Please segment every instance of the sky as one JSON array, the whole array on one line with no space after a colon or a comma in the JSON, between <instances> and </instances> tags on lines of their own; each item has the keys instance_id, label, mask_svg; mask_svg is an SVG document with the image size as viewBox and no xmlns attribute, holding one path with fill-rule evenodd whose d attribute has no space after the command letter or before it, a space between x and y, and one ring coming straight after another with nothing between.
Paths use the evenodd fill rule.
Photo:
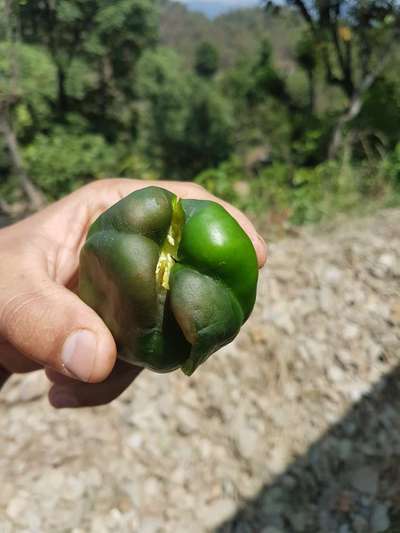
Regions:
<instances>
[{"instance_id":1,"label":"sky","mask_svg":"<svg viewBox=\"0 0 400 533\"><path fill-rule=\"evenodd\" d=\"M260 0L178 0L178 1L187 5L191 9L196 11L200 11L207 15L211 17L211 18L229 10L236 8L254 6L260 4Z\"/></svg>"},{"instance_id":2,"label":"sky","mask_svg":"<svg viewBox=\"0 0 400 533\"><path fill-rule=\"evenodd\" d=\"M198 4L202 4L206 5L212 3L217 3L228 6L235 6L239 5L244 6L249 6L254 5L259 3L259 0L196 0L197 5ZM177 0L185 4L190 4L194 2L191 0Z\"/></svg>"}]
</instances>

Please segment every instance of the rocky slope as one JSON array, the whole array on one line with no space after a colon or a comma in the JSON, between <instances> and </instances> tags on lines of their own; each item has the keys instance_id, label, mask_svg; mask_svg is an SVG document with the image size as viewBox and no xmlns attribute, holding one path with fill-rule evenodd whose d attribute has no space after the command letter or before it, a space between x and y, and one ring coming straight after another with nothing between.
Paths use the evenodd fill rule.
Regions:
<instances>
[{"instance_id":1,"label":"rocky slope","mask_svg":"<svg viewBox=\"0 0 400 533\"><path fill-rule=\"evenodd\" d=\"M257 308L239 338L213 358L190 379L179 373L160 377L147 371L114 405L95 409L57 412L46 404L46 381L40 373L9 381L0 398L0 532L81 532L198 533L212 531L220 533L350 533L400 531L400 386L398 366L400 357L400 211L394 209L360 221L346 221L324 232L305 230L298 237L271 244L269 265L262 272Z\"/></svg>"}]
</instances>

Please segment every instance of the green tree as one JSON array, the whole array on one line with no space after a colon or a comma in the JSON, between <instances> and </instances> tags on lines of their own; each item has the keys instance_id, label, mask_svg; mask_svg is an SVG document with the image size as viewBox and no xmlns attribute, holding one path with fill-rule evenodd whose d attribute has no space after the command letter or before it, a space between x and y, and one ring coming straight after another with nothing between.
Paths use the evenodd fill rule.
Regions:
<instances>
[{"instance_id":1,"label":"green tree","mask_svg":"<svg viewBox=\"0 0 400 533\"><path fill-rule=\"evenodd\" d=\"M155 52L149 52L144 55L139 65L139 81L140 93L145 105L142 111L142 130L144 134L142 141L144 151L152 161L158 161L160 171L164 176L182 179L191 179L199 172L210 166L217 164L228 156L232 148L233 117L231 107L218 92L216 87L203 80L194 78L183 71L181 62L175 53L168 49L161 48Z\"/></svg>"},{"instance_id":2,"label":"green tree","mask_svg":"<svg viewBox=\"0 0 400 533\"><path fill-rule=\"evenodd\" d=\"M70 192L91 179L112 175L117 165L116 161L118 154L116 148L111 146L106 143L103 136L94 134L79 134L70 128L59 126L52 130L50 135L40 134L36 135L32 142L23 150L25 160L30 170L30 174L34 181L49 198L56 199Z\"/></svg>"},{"instance_id":3,"label":"green tree","mask_svg":"<svg viewBox=\"0 0 400 533\"><path fill-rule=\"evenodd\" d=\"M49 51L57 70L57 107L59 119L65 122L67 113L75 109L90 119L93 127L103 131L111 137L118 130L118 126L133 127L136 118L132 101L135 95L135 67L143 50L155 43L157 38L157 15L156 4L151 0L118 0L111 3L106 0L59 0L55 2L44 0L40 2L18 2L16 10L20 23L22 39L27 43L40 44ZM82 79L86 86L83 92Z\"/></svg>"},{"instance_id":4,"label":"green tree","mask_svg":"<svg viewBox=\"0 0 400 533\"><path fill-rule=\"evenodd\" d=\"M0 134L6 149L0 146L2 172L24 190L32 207L37 209L42 197L31 179L53 198L73 188L73 182L95 177L101 173L96 161L102 161L106 170L117 172L119 158L124 158L132 149L136 133L138 114L138 105L136 93L136 65L143 51L157 41L158 23L157 2L150 0L118 0L112 3L106 0L65 0L33 2L0 0ZM62 151L63 145L74 149L63 156ZM114 158L109 158L109 148L112 143ZM60 166L61 162L69 173L69 178ZM24 155L30 167L24 161Z\"/></svg>"},{"instance_id":5,"label":"green tree","mask_svg":"<svg viewBox=\"0 0 400 533\"><path fill-rule=\"evenodd\" d=\"M36 129L44 124L48 125L52 118L51 102L55 100L57 92L56 70L50 56L42 47L17 43L0 42L0 99L4 102L8 100L11 108L15 111L15 127L20 130L29 125ZM17 118L21 119L19 124Z\"/></svg>"},{"instance_id":6,"label":"green tree","mask_svg":"<svg viewBox=\"0 0 400 533\"><path fill-rule=\"evenodd\" d=\"M346 107L336 122L329 151L329 156L334 157L343 143L345 129L359 114L364 104L367 93L381 76L392 60L400 34L400 6L396 0L339 0L331 1L309 0L288 0L287 3L297 8L308 28L309 38L318 54L325 71L325 80L328 85L339 87L346 99ZM267 2L269 8L274 2Z\"/></svg>"},{"instance_id":7,"label":"green tree","mask_svg":"<svg viewBox=\"0 0 400 533\"><path fill-rule=\"evenodd\" d=\"M159 172L168 177L175 177L180 168L180 159L181 145L188 114L190 99L190 89L191 79L188 73L184 71L180 59L175 52L166 48L161 48L154 51L149 51L144 54L138 66L138 89L142 104L140 116L140 125L141 135L140 142L143 151Z\"/></svg>"},{"instance_id":8,"label":"green tree","mask_svg":"<svg viewBox=\"0 0 400 533\"><path fill-rule=\"evenodd\" d=\"M218 69L219 65L219 55L218 51L215 46L208 42L200 43L196 50L195 59L195 70L198 76L209 79L214 77Z\"/></svg>"},{"instance_id":9,"label":"green tree","mask_svg":"<svg viewBox=\"0 0 400 533\"><path fill-rule=\"evenodd\" d=\"M234 148L234 139L233 134L235 125L231 104L218 91L215 87L209 85L200 80L193 83L188 115L185 126L180 162L182 176L188 173L188 178L192 178L207 168L213 168L229 158Z\"/></svg>"},{"instance_id":10,"label":"green tree","mask_svg":"<svg viewBox=\"0 0 400 533\"><path fill-rule=\"evenodd\" d=\"M297 44L296 51L296 59L298 63L306 73L308 84L308 110L313 114L315 106L316 86L315 88L316 80L317 54L313 41L309 38L309 34L305 33Z\"/></svg>"},{"instance_id":11,"label":"green tree","mask_svg":"<svg viewBox=\"0 0 400 533\"><path fill-rule=\"evenodd\" d=\"M248 93L249 102L252 104L262 101L269 97L273 97L285 102L290 102L290 97L287 92L285 82L274 66L273 61L271 43L266 39L262 40L257 58L249 74L250 78L250 85Z\"/></svg>"},{"instance_id":12,"label":"green tree","mask_svg":"<svg viewBox=\"0 0 400 533\"><path fill-rule=\"evenodd\" d=\"M2 16L0 27L0 35L2 39L0 43L0 135L2 136L10 164L10 172L17 180L19 186L29 202L29 208L36 209L42 205L44 200L40 192L32 182L25 166L16 132L17 127L12 112L15 108L28 123L32 117L47 111L47 97L51 97L54 77L51 63L45 53L41 50L22 45L17 41L16 20L11 8L10 0L6 0L0 4ZM4 211L9 211L9 207L3 200L0 207Z\"/></svg>"}]
</instances>

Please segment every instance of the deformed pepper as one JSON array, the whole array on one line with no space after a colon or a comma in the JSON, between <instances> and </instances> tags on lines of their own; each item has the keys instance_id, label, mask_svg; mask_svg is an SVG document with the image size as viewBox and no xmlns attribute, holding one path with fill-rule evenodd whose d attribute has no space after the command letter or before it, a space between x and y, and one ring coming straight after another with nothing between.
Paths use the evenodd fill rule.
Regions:
<instances>
[{"instance_id":1,"label":"deformed pepper","mask_svg":"<svg viewBox=\"0 0 400 533\"><path fill-rule=\"evenodd\" d=\"M91 226L80 257L80 274L79 293L82 299L102 317L116 340L120 357L128 362L160 372L170 372L180 367L188 376L213 353L234 339L252 311L255 301L258 273L256 254L250 239L231 215L220 205L210 201L180 199L167 190L156 187L148 187L130 194L102 214Z\"/></svg>"}]
</instances>

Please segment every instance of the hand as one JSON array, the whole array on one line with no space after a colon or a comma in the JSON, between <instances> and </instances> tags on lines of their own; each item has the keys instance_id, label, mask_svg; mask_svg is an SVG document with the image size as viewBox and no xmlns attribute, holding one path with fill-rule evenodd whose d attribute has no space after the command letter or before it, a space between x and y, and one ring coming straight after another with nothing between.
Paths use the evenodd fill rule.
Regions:
<instances>
[{"instance_id":1,"label":"hand","mask_svg":"<svg viewBox=\"0 0 400 533\"><path fill-rule=\"evenodd\" d=\"M250 237L256 250L260 268L266 261L265 244L249 221L240 211L206 192L202 187L192 183L170 182L147 182L136 180L115 179L94 182L80 189L36 214L14 225L0 231L0 387L12 373L23 373L45 368L48 377L53 384L49 393L50 404L57 408L101 405L110 402L125 390L141 370L116 359L116 346L111 334L100 317L74 294L78 279L79 253L90 225L102 212L133 191L151 185L158 185L170 190L182 198L210 199L220 203L233 215Z\"/></svg>"}]
</instances>

